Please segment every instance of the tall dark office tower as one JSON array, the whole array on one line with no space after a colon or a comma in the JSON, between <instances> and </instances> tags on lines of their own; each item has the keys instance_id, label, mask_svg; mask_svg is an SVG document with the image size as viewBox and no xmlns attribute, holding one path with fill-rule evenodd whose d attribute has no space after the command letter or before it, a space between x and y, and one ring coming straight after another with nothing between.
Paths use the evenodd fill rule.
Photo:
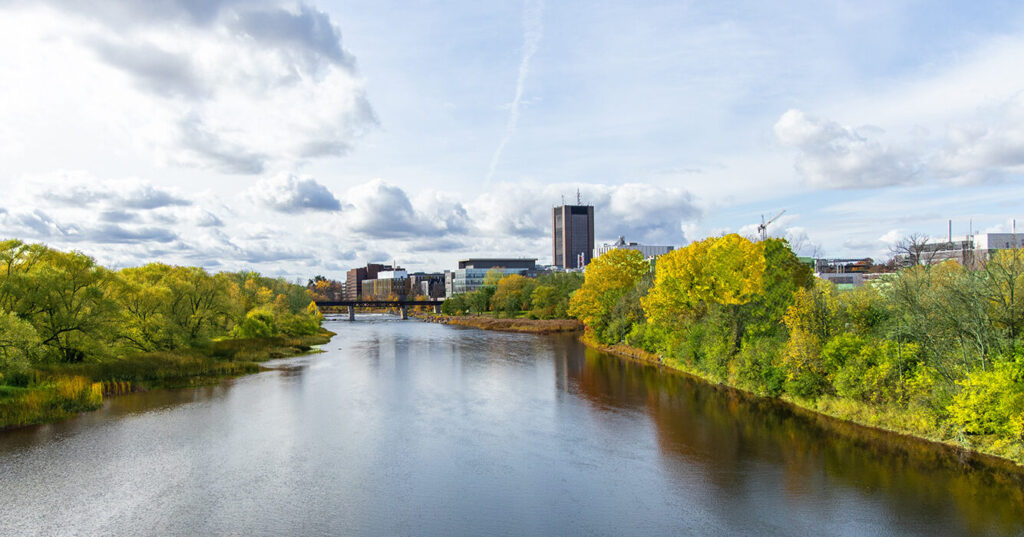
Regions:
<instances>
[{"instance_id":1,"label":"tall dark office tower","mask_svg":"<svg viewBox=\"0 0 1024 537\"><path fill-rule=\"evenodd\" d=\"M564 268L579 268L591 261L594 248L594 207L587 205L564 205L553 208L553 263Z\"/></svg>"}]
</instances>

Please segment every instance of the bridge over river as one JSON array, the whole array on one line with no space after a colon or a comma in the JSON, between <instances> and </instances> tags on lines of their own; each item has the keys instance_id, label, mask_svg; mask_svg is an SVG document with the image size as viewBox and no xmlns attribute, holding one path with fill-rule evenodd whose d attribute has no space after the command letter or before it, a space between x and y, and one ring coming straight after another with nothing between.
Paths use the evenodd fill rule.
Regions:
<instances>
[{"instance_id":1,"label":"bridge over river","mask_svg":"<svg viewBox=\"0 0 1024 537\"><path fill-rule=\"evenodd\" d=\"M315 301L316 305L322 309L326 307L347 307L348 315L350 321L354 321L355 317L355 307L388 308L399 308L401 313L401 318L404 320L408 318L407 310L409 306L432 306L435 313L441 313L440 307L444 300L380 300L360 299L362 300L338 301Z\"/></svg>"}]
</instances>

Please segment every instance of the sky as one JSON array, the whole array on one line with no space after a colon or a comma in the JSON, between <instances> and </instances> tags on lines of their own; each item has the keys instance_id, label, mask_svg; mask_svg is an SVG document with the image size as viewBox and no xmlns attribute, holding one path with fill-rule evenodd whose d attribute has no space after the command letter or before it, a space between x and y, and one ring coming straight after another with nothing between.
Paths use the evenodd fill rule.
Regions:
<instances>
[{"instance_id":1,"label":"sky","mask_svg":"<svg viewBox=\"0 0 1024 537\"><path fill-rule=\"evenodd\" d=\"M1010 230L1024 213L1024 5L1018 2L856 1L761 2L439 1L109 0L0 1L0 236L85 252L113 269L156 261L222 270L251 270L303 281L317 273L344 280L344 270L370 262L395 262L412 270L444 270L466 257L537 257L542 265L551 262L551 207L577 199L595 206L596 243L625 240L675 246L729 232L753 237L761 220L785 211L769 228L770 235L789 238L802 255L886 258L893 242L911 232L944 238L951 220L954 234Z\"/></svg>"}]
</instances>

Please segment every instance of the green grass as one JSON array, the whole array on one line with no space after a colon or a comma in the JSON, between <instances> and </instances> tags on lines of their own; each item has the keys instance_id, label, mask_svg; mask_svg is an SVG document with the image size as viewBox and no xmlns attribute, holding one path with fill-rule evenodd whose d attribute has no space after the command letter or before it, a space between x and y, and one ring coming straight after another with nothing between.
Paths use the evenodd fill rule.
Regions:
<instances>
[{"instance_id":1,"label":"green grass","mask_svg":"<svg viewBox=\"0 0 1024 537\"><path fill-rule=\"evenodd\" d=\"M8 386L0 385L0 400L2 400L20 396L24 394L30 390L22 387Z\"/></svg>"},{"instance_id":2,"label":"green grass","mask_svg":"<svg viewBox=\"0 0 1024 537\"><path fill-rule=\"evenodd\" d=\"M59 420L81 412L94 410L102 406L102 385L80 376L58 378L44 385L28 388L17 388L13 390L7 390L8 396L0 400L0 429L12 426L18 426Z\"/></svg>"}]
</instances>

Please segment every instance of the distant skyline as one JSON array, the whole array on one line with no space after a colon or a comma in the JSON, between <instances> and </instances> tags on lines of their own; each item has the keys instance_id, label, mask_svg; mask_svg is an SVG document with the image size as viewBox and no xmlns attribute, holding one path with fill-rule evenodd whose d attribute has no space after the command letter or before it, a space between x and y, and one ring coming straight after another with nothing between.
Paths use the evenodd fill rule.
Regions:
<instances>
[{"instance_id":1,"label":"distant skyline","mask_svg":"<svg viewBox=\"0 0 1024 537\"><path fill-rule=\"evenodd\" d=\"M762 216L787 211L768 231L834 257L885 257L890 243L911 231L943 237L952 218L954 231L1008 231L1014 218L1024 219L1024 6L1014 2L788 2L780 6L754 2L418 2L223 0L109 1L86 6L69 0L0 4L0 235L84 251L109 267L158 262L201 265L211 270L255 269L272 276L344 278L345 268L395 260L410 270L451 268L464 257L528 256L551 262L551 207L580 195L595 208L596 244L617 239L676 246L729 231L753 236Z\"/></svg>"}]
</instances>

